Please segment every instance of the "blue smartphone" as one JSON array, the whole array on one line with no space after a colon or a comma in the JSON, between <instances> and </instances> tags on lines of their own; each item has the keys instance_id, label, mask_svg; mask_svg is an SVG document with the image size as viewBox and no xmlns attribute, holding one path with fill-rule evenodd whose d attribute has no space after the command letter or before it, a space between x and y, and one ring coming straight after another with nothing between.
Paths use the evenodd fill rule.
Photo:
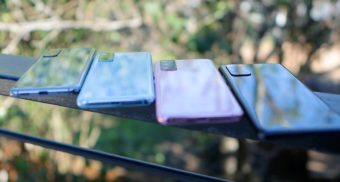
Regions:
<instances>
[{"instance_id":1,"label":"blue smartphone","mask_svg":"<svg viewBox=\"0 0 340 182\"><path fill-rule=\"evenodd\" d=\"M325 103L310 90L283 66L279 64L232 64L230 65L222 65L220 69L245 109L248 115L260 132L260 136L268 136L284 134L321 133L322 132L340 132L340 116L329 108L327 104Z\"/></svg>"},{"instance_id":2,"label":"blue smartphone","mask_svg":"<svg viewBox=\"0 0 340 182\"><path fill-rule=\"evenodd\" d=\"M40 57L32 66L17 82L13 88L11 88L10 93L12 96L33 95L43 95L57 93L68 93L73 92L77 93L80 90L92 61L93 58L96 53L95 49L89 48L69 48L65 49L50 49L45 51Z\"/></svg>"},{"instance_id":3,"label":"blue smartphone","mask_svg":"<svg viewBox=\"0 0 340 182\"><path fill-rule=\"evenodd\" d=\"M155 98L153 77L152 60L150 53L146 52L120 52L111 54L105 53L100 53L96 56L85 81L81 91L77 99L77 105L82 108L103 108L114 107L139 106L148 105L153 102Z\"/></svg>"}]
</instances>

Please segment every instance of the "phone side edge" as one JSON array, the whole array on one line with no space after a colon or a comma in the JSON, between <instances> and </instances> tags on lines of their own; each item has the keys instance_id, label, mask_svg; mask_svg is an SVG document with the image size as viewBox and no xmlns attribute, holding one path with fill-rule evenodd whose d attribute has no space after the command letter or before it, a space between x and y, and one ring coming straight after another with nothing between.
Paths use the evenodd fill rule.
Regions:
<instances>
[{"instance_id":1,"label":"phone side edge","mask_svg":"<svg viewBox=\"0 0 340 182\"><path fill-rule=\"evenodd\" d=\"M87 60L86 65L82 71L82 73L80 79L79 79L77 84L75 85L76 89L74 89L74 92L78 93L80 92L85 81L91 67L97 54L96 51L96 49L92 48L91 47L91 52L89 58Z\"/></svg>"},{"instance_id":2,"label":"phone side edge","mask_svg":"<svg viewBox=\"0 0 340 182\"><path fill-rule=\"evenodd\" d=\"M155 96L156 104L155 103L156 110L156 116L157 122L163 125L167 125L168 124L167 121L169 118L163 114L162 109L162 94L160 88L160 63L158 60L158 62L154 64L154 68L155 90Z\"/></svg>"},{"instance_id":3,"label":"phone side edge","mask_svg":"<svg viewBox=\"0 0 340 182\"><path fill-rule=\"evenodd\" d=\"M237 100L242 108L244 112L250 120L249 121L254 128L254 129L258 131L258 132L257 136L262 139L268 136L269 134L268 132L257 123L258 122L257 119L252 112L252 110L250 106L248 104L246 100L242 95L242 94L238 89L232 77L226 67L228 65L221 65L219 69L220 72L229 86L230 86L232 92L235 96Z\"/></svg>"}]
</instances>

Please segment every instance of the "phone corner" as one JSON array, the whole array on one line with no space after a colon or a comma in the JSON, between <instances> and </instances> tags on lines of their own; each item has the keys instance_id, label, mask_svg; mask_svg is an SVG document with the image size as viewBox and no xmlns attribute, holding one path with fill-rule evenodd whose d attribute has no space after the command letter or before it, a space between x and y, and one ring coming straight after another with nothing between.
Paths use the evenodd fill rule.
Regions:
<instances>
[{"instance_id":1,"label":"phone corner","mask_svg":"<svg viewBox=\"0 0 340 182\"><path fill-rule=\"evenodd\" d=\"M235 115L241 118L242 117L246 114L245 113L241 106L237 103L238 105L235 112Z\"/></svg>"},{"instance_id":2,"label":"phone corner","mask_svg":"<svg viewBox=\"0 0 340 182\"><path fill-rule=\"evenodd\" d=\"M88 103L87 100L80 99L78 95L78 97L76 101L77 106L80 108L85 109Z\"/></svg>"},{"instance_id":3,"label":"phone corner","mask_svg":"<svg viewBox=\"0 0 340 182\"><path fill-rule=\"evenodd\" d=\"M14 97L18 95L18 91L17 90L12 88L11 90L10 88L9 95L9 96Z\"/></svg>"},{"instance_id":4,"label":"phone corner","mask_svg":"<svg viewBox=\"0 0 340 182\"><path fill-rule=\"evenodd\" d=\"M153 103L155 100L155 94L154 93L149 95L148 95L144 98L145 100L148 105Z\"/></svg>"},{"instance_id":5,"label":"phone corner","mask_svg":"<svg viewBox=\"0 0 340 182\"><path fill-rule=\"evenodd\" d=\"M157 114L156 115L156 119L159 124L164 125L168 125L168 121L167 123L168 119L168 118L164 116Z\"/></svg>"}]
</instances>

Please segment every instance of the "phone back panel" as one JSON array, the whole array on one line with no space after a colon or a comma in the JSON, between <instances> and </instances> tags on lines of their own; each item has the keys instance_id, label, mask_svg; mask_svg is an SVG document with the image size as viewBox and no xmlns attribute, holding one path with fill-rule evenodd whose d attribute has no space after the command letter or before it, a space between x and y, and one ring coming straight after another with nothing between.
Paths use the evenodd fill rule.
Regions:
<instances>
[{"instance_id":1,"label":"phone back panel","mask_svg":"<svg viewBox=\"0 0 340 182\"><path fill-rule=\"evenodd\" d=\"M115 53L111 61L104 60L100 60L100 55L97 55L86 79L77 100L78 106L86 108L112 107L147 105L154 101L155 96L154 93L154 89L152 65L152 59L150 53L146 52L129 52L123 53Z\"/></svg>"},{"instance_id":2,"label":"phone back panel","mask_svg":"<svg viewBox=\"0 0 340 182\"><path fill-rule=\"evenodd\" d=\"M321 131L340 130L340 117L329 108L320 98L315 95L285 68L279 64L264 64L244 65L225 65L221 67L223 73L226 77L249 114L255 125L265 134L274 134L299 133Z\"/></svg>"},{"instance_id":3,"label":"phone back panel","mask_svg":"<svg viewBox=\"0 0 340 182\"><path fill-rule=\"evenodd\" d=\"M86 75L87 71L91 64L93 56L95 53L95 49L85 48L73 48L69 49L56 49L54 55L47 55L49 50L45 51L43 54L29 70L20 78L16 84L11 90L11 95L32 94L36 94L42 92L46 93L55 92L66 92L71 91L78 92L81 87Z\"/></svg>"},{"instance_id":4,"label":"phone back panel","mask_svg":"<svg viewBox=\"0 0 340 182\"><path fill-rule=\"evenodd\" d=\"M210 122L217 121L232 121L242 116L243 112L237 101L226 84L222 77L216 69L212 61L207 59L196 59L192 60L175 60L176 70L164 70L159 62L155 66L156 94L156 109L158 121L163 124L190 124Z\"/></svg>"}]
</instances>

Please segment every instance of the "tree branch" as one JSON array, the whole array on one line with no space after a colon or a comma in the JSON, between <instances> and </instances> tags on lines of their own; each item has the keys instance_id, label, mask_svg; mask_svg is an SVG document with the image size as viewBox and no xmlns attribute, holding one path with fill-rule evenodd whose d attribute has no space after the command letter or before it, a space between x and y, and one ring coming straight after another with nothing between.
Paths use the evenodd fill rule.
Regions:
<instances>
[{"instance_id":1,"label":"tree branch","mask_svg":"<svg viewBox=\"0 0 340 182\"><path fill-rule=\"evenodd\" d=\"M13 36L12 40L9 43L2 51L2 53L7 54L15 53L16 51L17 46L23 38L25 35L24 31L23 33L14 33Z\"/></svg>"},{"instance_id":2,"label":"tree branch","mask_svg":"<svg viewBox=\"0 0 340 182\"><path fill-rule=\"evenodd\" d=\"M0 31L7 31L15 33L24 33L22 32L29 33L35 31L49 31L54 30L77 29L86 29L97 32L102 31L111 31L120 29L125 28L134 28L138 27L142 25L142 18L134 18L134 19L118 21L109 21L105 20L93 21L84 21L50 20L44 20L31 22L9 23L0 22Z\"/></svg>"},{"instance_id":3,"label":"tree branch","mask_svg":"<svg viewBox=\"0 0 340 182\"><path fill-rule=\"evenodd\" d=\"M118 21L99 20L95 21L74 21L60 20L56 19L54 20L45 20L30 22L8 23L0 22L0 31L5 31L13 33L13 38L9 44L2 51L2 53L15 53L17 45L18 45L25 35L29 35L29 33L36 31L53 31L47 37L36 45L36 46L40 47L50 41L60 33L60 31L68 29L85 29L96 32L103 31L111 31L118 30L124 28L133 28L140 27L143 23L141 18L134 18L134 19Z\"/></svg>"}]
</instances>

